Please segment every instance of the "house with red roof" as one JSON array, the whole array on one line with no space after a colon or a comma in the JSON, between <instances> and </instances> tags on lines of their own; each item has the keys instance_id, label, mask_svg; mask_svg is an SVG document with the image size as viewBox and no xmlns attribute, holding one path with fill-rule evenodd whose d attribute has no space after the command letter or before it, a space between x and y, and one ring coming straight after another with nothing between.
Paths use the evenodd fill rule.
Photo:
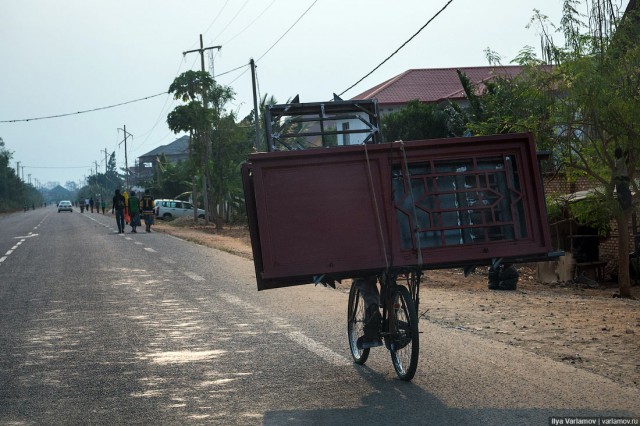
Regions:
<instances>
[{"instance_id":1,"label":"house with red roof","mask_svg":"<svg viewBox=\"0 0 640 426\"><path fill-rule=\"evenodd\" d=\"M514 77L521 73L524 67L520 66L480 66L475 67L433 68L410 69L375 86L352 98L356 100L367 99L377 99L381 113L386 114L400 110L408 102L416 99L426 103L440 103L449 101L466 104L466 98L457 71L464 73L479 90L483 89L485 82L497 76L506 77Z\"/></svg>"},{"instance_id":2,"label":"house with red roof","mask_svg":"<svg viewBox=\"0 0 640 426\"><path fill-rule=\"evenodd\" d=\"M498 76L505 77L514 77L521 73L525 67L519 66L479 66L472 67L432 68L410 69L379 84L353 97L352 100L368 100L377 99L380 113L384 115L401 110L408 102L416 99L422 102L438 104L451 101L459 104L463 107L469 105L458 75L458 70L467 76L479 91L483 90L486 82ZM362 137L352 134L342 134L338 136L338 145L358 144L362 142ZM363 123L357 120L347 120L337 123L337 127L343 131L363 128Z\"/></svg>"}]
</instances>

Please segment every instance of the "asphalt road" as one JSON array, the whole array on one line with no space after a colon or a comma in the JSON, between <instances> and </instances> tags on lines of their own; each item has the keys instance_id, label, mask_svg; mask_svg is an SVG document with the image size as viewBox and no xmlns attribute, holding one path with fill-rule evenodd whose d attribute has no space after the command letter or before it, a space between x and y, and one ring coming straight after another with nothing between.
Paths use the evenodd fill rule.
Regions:
<instances>
[{"instance_id":1,"label":"asphalt road","mask_svg":"<svg viewBox=\"0 0 640 426\"><path fill-rule=\"evenodd\" d=\"M548 425L550 417L640 417L640 390L623 387L603 377L459 330L446 329L421 321L420 364L411 384L397 380L387 350L374 349L365 367L351 362L346 337L346 293L313 285L257 293L252 262L223 252L202 247L159 233L117 234L113 217L87 213L59 213L51 207L0 217L0 425L109 424L319 424Z\"/></svg>"}]
</instances>

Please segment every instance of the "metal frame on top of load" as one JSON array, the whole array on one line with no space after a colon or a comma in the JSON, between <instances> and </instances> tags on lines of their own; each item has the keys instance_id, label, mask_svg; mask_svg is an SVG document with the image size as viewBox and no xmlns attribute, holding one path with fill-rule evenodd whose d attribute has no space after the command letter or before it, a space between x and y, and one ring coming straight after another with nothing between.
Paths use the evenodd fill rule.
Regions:
<instances>
[{"instance_id":1,"label":"metal frame on top of load","mask_svg":"<svg viewBox=\"0 0 640 426\"><path fill-rule=\"evenodd\" d=\"M375 144L380 143L379 117L378 104L376 100L343 101L336 97L335 101L312 103L297 103L281 104L269 106L265 112L265 121L267 140L267 151L298 150L313 147L299 144L300 138L313 137L320 137L320 143L314 147L326 147L331 145L327 142L328 136L340 135L361 134L365 136L363 142L367 144ZM327 127L327 122L337 121L339 120L356 120L362 124L363 128L346 130L338 129L333 130Z\"/></svg>"}]
</instances>

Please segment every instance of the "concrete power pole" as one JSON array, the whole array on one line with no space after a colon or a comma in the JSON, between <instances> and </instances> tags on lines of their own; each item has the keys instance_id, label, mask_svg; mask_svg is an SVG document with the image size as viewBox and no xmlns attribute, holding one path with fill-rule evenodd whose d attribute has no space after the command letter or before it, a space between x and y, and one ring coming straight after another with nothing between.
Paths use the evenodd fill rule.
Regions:
<instances>
[{"instance_id":1,"label":"concrete power pole","mask_svg":"<svg viewBox=\"0 0 640 426\"><path fill-rule=\"evenodd\" d=\"M207 170L207 164L210 157L210 145L207 131L201 136L203 140L199 142L203 145L205 154L201 160L201 164L203 175L203 181L202 185L203 189L203 199L205 214L205 223L209 224L209 208L207 184L209 178L209 174ZM206 73L204 55L205 51L215 49L220 50L222 46L216 46L204 47L203 42L202 34L200 34L200 48L183 52L183 56L189 53L193 53L197 52L200 54L201 62L201 71ZM194 208L194 222L197 221L197 200L193 196ZM203 106L206 110L208 103L206 99L206 93L202 93L203 101Z\"/></svg>"},{"instance_id":2,"label":"concrete power pole","mask_svg":"<svg viewBox=\"0 0 640 426\"><path fill-rule=\"evenodd\" d=\"M134 137L133 136L133 135L127 132L126 129L126 125L123 125L123 129L119 128L118 130L123 130L124 134L125 153L125 190L129 191L129 171L128 167L127 150L127 135ZM119 145L123 143L121 141L121 143Z\"/></svg>"},{"instance_id":3,"label":"concrete power pole","mask_svg":"<svg viewBox=\"0 0 640 426\"><path fill-rule=\"evenodd\" d=\"M254 105L254 114L255 136L255 141L254 150L256 151L260 149L260 137L259 130L260 132L259 113L258 106L256 85L255 70L255 63L252 57L250 63L252 75L253 101ZM267 151L271 151L268 148Z\"/></svg>"},{"instance_id":4,"label":"concrete power pole","mask_svg":"<svg viewBox=\"0 0 640 426\"><path fill-rule=\"evenodd\" d=\"M108 170L107 165L108 167L107 151L106 147L105 149L100 151L100 152L104 152L105 156L105 177L107 174Z\"/></svg>"}]
</instances>

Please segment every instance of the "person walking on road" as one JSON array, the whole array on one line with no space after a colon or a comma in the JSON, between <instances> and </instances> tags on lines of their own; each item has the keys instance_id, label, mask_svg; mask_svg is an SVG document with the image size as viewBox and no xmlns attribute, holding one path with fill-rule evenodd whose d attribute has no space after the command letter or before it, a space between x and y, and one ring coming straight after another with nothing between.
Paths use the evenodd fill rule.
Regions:
<instances>
[{"instance_id":1,"label":"person walking on road","mask_svg":"<svg viewBox=\"0 0 640 426\"><path fill-rule=\"evenodd\" d=\"M131 193L128 199L128 207L130 218L130 224L132 228L132 233L137 233L136 228L138 226L140 226L140 200L136 195L135 191L131 191Z\"/></svg>"},{"instance_id":2,"label":"person walking on road","mask_svg":"<svg viewBox=\"0 0 640 426\"><path fill-rule=\"evenodd\" d=\"M101 202L100 203L102 211L103 216L105 214L106 202L104 198L101 198Z\"/></svg>"},{"instance_id":3,"label":"person walking on road","mask_svg":"<svg viewBox=\"0 0 640 426\"><path fill-rule=\"evenodd\" d=\"M145 223L146 227L146 232L151 232L151 225L153 225L154 211L154 200L150 193L149 189L145 189L145 193L141 200L141 208Z\"/></svg>"},{"instance_id":4,"label":"person walking on road","mask_svg":"<svg viewBox=\"0 0 640 426\"><path fill-rule=\"evenodd\" d=\"M119 189L115 189L115 194L112 201L112 214L115 212L117 226L118 228L118 233L124 233L125 226L124 221L125 199L123 195L121 194Z\"/></svg>"}]
</instances>

